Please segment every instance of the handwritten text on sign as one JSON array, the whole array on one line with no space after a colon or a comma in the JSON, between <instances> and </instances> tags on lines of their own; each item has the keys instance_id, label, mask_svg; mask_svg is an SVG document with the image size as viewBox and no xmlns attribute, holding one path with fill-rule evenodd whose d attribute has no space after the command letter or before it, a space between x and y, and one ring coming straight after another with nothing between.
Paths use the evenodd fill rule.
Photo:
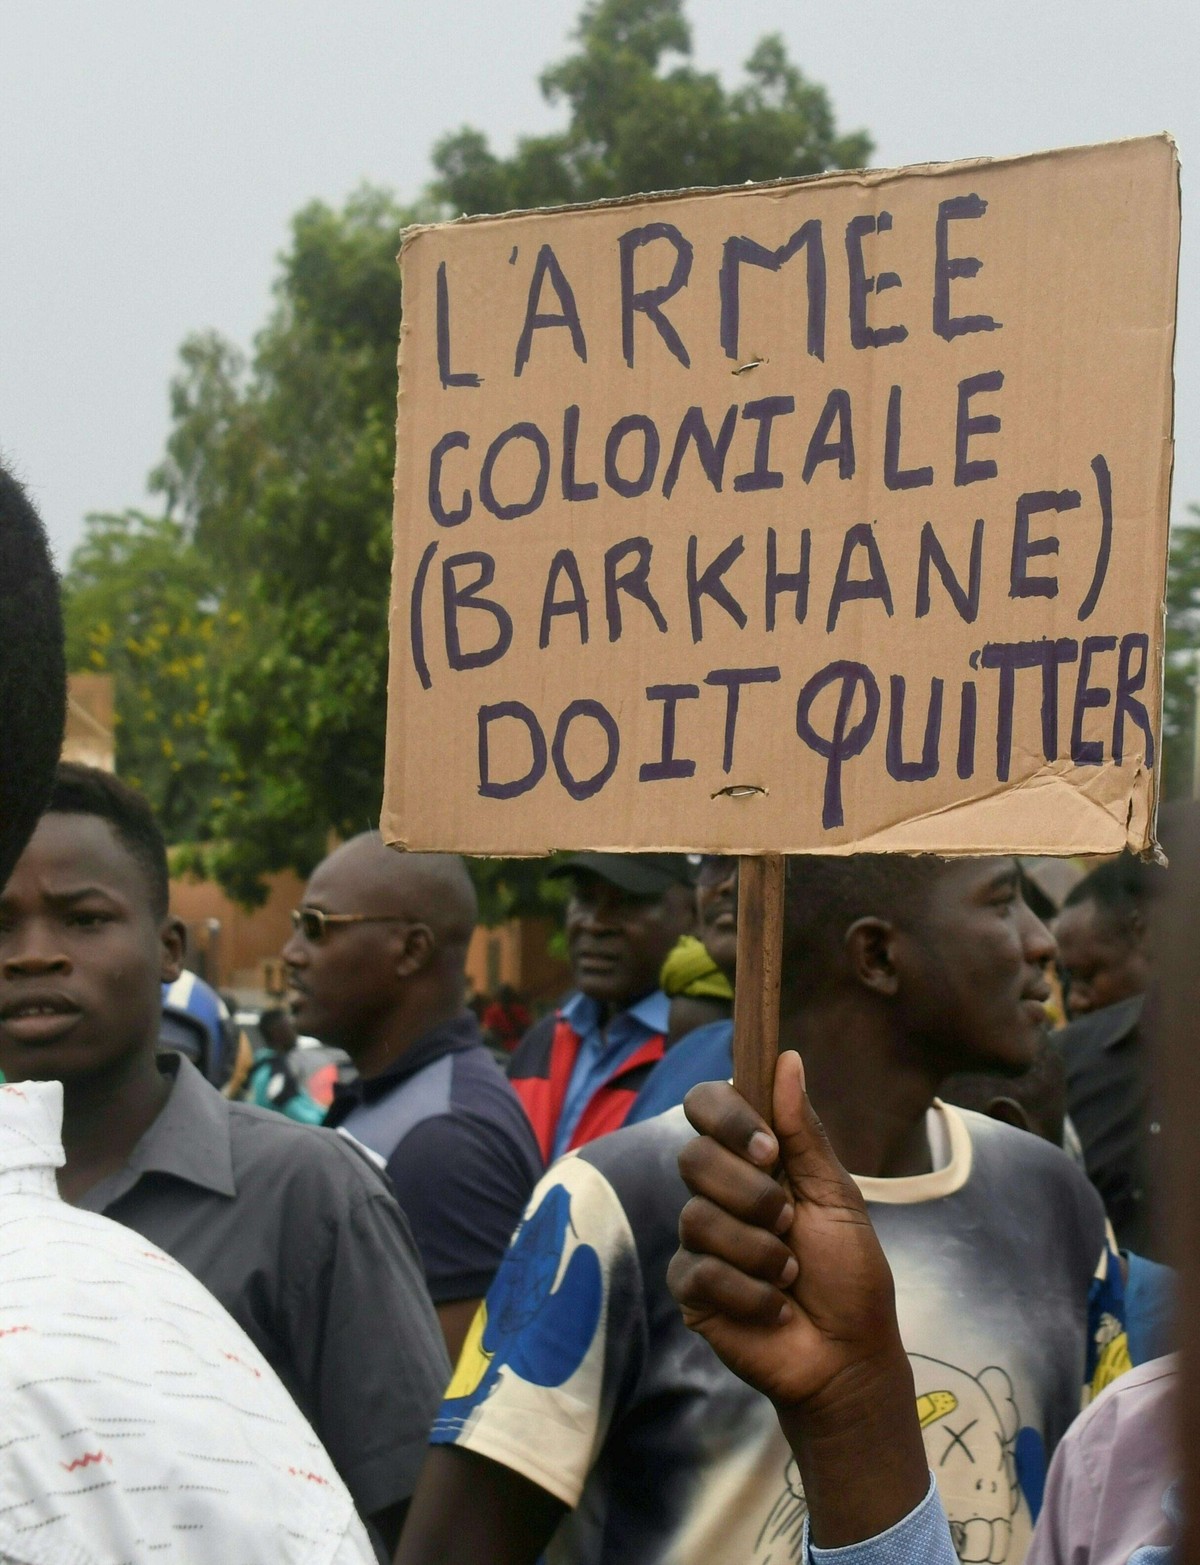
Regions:
<instances>
[{"instance_id":1,"label":"handwritten text on sign","mask_svg":"<svg viewBox=\"0 0 1200 1565\"><path fill-rule=\"evenodd\" d=\"M854 847L1100 851L1148 841L1157 750L1178 204L1174 147L1159 138L1006 162L946 166L469 222L416 231L405 243L386 834L411 846L525 854L566 846L788 850Z\"/></svg>"}]
</instances>

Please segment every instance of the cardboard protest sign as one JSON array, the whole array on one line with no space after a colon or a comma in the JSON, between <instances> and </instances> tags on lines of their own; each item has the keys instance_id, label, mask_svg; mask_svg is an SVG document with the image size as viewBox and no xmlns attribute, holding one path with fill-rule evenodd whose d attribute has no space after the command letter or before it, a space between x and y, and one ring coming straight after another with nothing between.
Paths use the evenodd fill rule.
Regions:
<instances>
[{"instance_id":1,"label":"cardboard protest sign","mask_svg":"<svg viewBox=\"0 0 1200 1565\"><path fill-rule=\"evenodd\" d=\"M1023 157L857 174L464 221L410 231L404 243L385 837L410 848L524 855L571 847L729 851L1109 852L1151 843L1159 748L1162 619L1171 459L1172 363L1179 226L1177 159L1167 137Z\"/></svg>"}]
</instances>

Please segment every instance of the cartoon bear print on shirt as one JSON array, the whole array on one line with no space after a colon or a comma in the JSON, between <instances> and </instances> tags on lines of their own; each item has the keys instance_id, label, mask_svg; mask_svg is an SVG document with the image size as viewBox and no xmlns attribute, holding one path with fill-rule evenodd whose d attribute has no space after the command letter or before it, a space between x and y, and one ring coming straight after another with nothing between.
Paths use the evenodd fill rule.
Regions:
<instances>
[{"instance_id":1,"label":"cartoon bear print on shirt","mask_svg":"<svg viewBox=\"0 0 1200 1565\"><path fill-rule=\"evenodd\" d=\"M1005 1565L1023 1558L1031 1538L1031 1521L1017 1479L1016 1448L1020 1420L1009 1375L998 1367L987 1367L977 1376L940 1361L914 1354L910 1358L929 1465L936 1478L958 1556L964 1565ZM784 1488L757 1537L753 1565L792 1565L800 1560L803 1529L807 1508L795 1460L788 1462Z\"/></svg>"},{"instance_id":2,"label":"cartoon bear print on shirt","mask_svg":"<svg viewBox=\"0 0 1200 1565\"><path fill-rule=\"evenodd\" d=\"M752 1565L796 1565L803 1559L802 1548L804 1523L807 1516L807 1503L801 1484L797 1463L794 1458L788 1461L784 1475L785 1487L775 1503L756 1540Z\"/></svg>"},{"instance_id":3,"label":"cartoon bear print on shirt","mask_svg":"<svg viewBox=\"0 0 1200 1565\"><path fill-rule=\"evenodd\" d=\"M1001 1367L986 1367L978 1376L931 1358L911 1354L918 1408L928 1458L949 1520L955 1548L963 1565L1001 1565L1025 1557L1032 1524L1017 1479L1016 1448L1020 1419L1009 1376Z\"/></svg>"}]
</instances>

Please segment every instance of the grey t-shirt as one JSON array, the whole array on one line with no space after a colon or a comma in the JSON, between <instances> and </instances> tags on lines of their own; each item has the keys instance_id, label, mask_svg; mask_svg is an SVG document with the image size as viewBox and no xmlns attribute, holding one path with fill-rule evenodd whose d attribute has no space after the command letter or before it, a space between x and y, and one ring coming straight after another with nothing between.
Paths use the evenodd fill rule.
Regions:
<instances>
[{"instance_id":1,"label":"grey t-shirt","mask_svg":"<svg viewBox=\"0 0 1200 1565\"><path fill-rule=\"evenodd\" d=\"M317 1433L364 1516L410 1497L425 1450L425 1441L450 1373L446 1351L406 1220L384 1178L345 1137L222 1098L180 1055L163 1054L160 1068L175 1081L166 1104L121 1171L94 1186L78 1204L139 1232L178 1260L221 1301L271 1364Z\"/></svg>"},{"instance_id":2,"label":"grey t-shirt","mask_svg":"<svg viewBox=\"0 0 1200 1565\"><path fill-rule=\"evenodd\" d=\"M686 1193L676 1161L692 1131L679 1108L600 1139L554 1164L539 1186L462 1353L432 1436L434 1443L456 1444L519 1472L571 1508L545 1554L554 1565L791 1565L801 1559L806 1506L797 1471L770 1403L727 1370L702 1338L688 1331L665 1283ZM1033 1136L974 1114L939 1105L930 1115L930 1145L944 1143L934 1172L909 1179L859 1179L895 1278L898 1318L912 1367L927 1452L962 1560L1022 1565L1045 1474L1045 1461L1079 1408L1084 1384L1128 1363L1120 1321L1092 1291L1098 1260L1106 1280L1116 1271L1099 1198L1062 1152Z\"/></svg>"}]
</instances>

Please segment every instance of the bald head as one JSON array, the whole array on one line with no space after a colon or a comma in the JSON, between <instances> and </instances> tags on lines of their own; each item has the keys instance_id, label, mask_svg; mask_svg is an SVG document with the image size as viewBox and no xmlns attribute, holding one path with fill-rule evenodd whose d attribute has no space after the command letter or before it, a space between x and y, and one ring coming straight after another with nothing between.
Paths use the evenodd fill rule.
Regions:
<instances>
[{"instance_id":1,"label":"bald head","mask_svg":"<svg viewBox=\"0 0 1200 1565\"><path fill-rule=\"evenodd\" d=\"M475 890L462 858L457 855L403 852L387 846L378 832L366 832L339 846L316 870L309 889L330 878L352 890L361 904L359 911L388 914L428 925L440 947L456 947L466 950L479 916Z\"/></svg>"},{"instance_id":2,"label":"bald head","mask_svg":"<svg viewBox=\"0 0 1200 1565\"><path fill-rule=\"evenodd\" d=\"M327 917L320 928L298 929L284 949L298 1029L348 1050L364 1077L384 1069L415 1040L462 1010L467 950L478 915L474 888L462 859L453 855L405 853L388 848L377 833L365 833L336 848L314 871L305 892L304 906Z\"/></svg>"}]
</instances>

